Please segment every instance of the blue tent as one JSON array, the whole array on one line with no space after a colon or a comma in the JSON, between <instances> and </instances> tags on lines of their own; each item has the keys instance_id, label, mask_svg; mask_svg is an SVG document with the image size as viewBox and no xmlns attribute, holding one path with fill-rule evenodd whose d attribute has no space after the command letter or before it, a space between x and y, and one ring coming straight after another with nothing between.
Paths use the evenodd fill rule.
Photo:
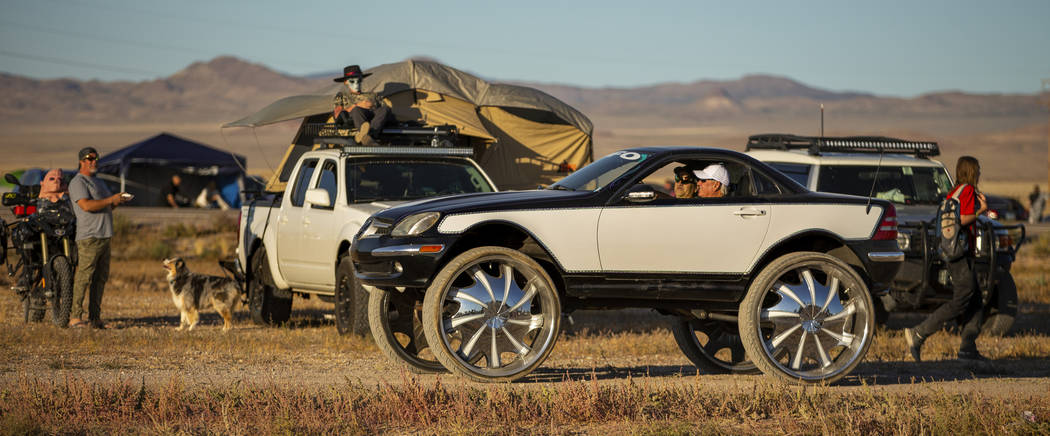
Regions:
<instances>
[{"instance_id":1,"label":"blue tent","mask_svg":"<svg viewBox=\"0 0 1050 436\"><path fill-rule=\"evenodd\" d=\"M101 156L98 165L99 173L114 176L120 183L116 189L134 194L136 198L130 205L147 206L162 206L162 192L170 183L171 175L179 174L184 181L180 187L184 195L193 196L211 182L215 182L221 196L231 207L239 207L246 163L244 156L217 149L167 133L162 133L153 137Z\"/></svg>"}]
</instances>

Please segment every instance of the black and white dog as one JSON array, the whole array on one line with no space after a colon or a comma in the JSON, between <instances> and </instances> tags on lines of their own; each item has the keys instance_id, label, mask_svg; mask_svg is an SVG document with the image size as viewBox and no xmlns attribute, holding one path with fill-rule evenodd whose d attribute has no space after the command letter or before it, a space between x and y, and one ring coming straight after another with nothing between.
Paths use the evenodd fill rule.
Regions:
<instances>
[{"instance_id":1,"label":"black and white dog","mask_svg":"<svg viewBox=\"0 0 1050 436\"><path fill-rule=\"evenodd\" d=\"M233 317L232 312L240 298L240 290L234 280L224 277L210 276L190 272L185 263L180 257L163 260L163 265L167 272L167 277L173 301L176 306L180 311L180 325L176 330L180 331L188 326L188 330L193 330L199 320L199 309L209 301L214 309L221 315L224 321L223 332L227 332L232 326Z\"/></svg>"}]
</instances>

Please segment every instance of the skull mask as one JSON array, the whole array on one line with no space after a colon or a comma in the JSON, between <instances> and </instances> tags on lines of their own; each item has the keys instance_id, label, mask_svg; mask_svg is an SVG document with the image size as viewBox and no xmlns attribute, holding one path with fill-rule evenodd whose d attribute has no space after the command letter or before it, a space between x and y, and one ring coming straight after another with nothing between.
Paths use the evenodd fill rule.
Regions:
<instances>
[{"instance_id":1,"label":"skull mask","mask_svg":"<svg viewBox=\"0 0 1050 436\"><path fill-rule=\"evenodd\" d=\"M355 93L361 93L361 84L362 78L350 78L345 81L350 90Z\"/></svg>"}]
</instances>

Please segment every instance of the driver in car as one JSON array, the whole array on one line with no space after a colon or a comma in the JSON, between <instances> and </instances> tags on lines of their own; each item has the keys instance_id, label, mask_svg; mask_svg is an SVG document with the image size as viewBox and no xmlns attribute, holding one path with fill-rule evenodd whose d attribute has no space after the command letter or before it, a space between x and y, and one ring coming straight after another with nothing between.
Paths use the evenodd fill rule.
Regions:
<instances>
[{"instance_id":1,"label":"driver in car","mask_svg":"<svg viewBox=\"0 0 1050 436\"><path fill-rule=\"evenodd\" d=\"M729 177L728 172L724 166L720 164L711 164L701 170L693 171L697 179L696 188L696 196L703 198L720 198L726 196L729 183Z\"/></svg>"}]
</instances>

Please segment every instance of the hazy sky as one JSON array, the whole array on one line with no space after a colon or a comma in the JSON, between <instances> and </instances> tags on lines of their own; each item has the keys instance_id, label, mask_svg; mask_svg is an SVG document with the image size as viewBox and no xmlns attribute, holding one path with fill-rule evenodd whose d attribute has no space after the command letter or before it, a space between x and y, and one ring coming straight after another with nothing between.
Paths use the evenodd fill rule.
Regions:
<instances>
[{"instance_id":1,"label":"hazy sky","mask_svg":"<svg viewBox=\"0 0 1050 436\"><path fill-rule=\"evenodd\" d=\"M36 78L68 77L105 80L145 80L168 76L196 61L231 55L295 75L341 70L343 65L357 63L364 68L423 55L490 79L558 83L594 87L627 87L664 82L688 82L705 79L735 79L755 72L786 76L818 88L872 92L884 95L909 96L946 89L973 92L1036 93L1050 73L1050 1L920 1L569 1L318 1L308 2L193 0L0 0L0 71Z\"/></svg>"}]
</instances>

